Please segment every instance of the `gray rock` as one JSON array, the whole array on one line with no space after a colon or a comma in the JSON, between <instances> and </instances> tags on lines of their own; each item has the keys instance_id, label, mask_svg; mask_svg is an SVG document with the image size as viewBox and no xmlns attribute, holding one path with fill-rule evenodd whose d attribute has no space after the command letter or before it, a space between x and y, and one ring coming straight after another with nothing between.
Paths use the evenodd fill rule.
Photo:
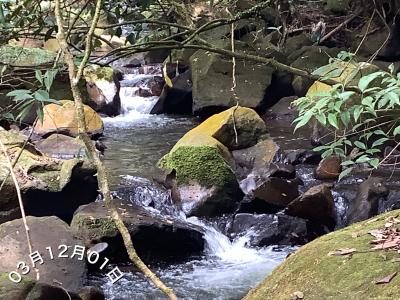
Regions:
<instances>
[{"instance_id":1,"label":"gray rock","mask_svg":"<svg viewBox=\"0 0 400 300\"><path fill-rule=\"evenodd\" d=\"M86 263L84 259L79 261L77 257L70 258L73 253L74 245L83 246L83 242L73 234L68 225L56 217L44 217L40 218L28 216L27 221L30 231L33 251L38 251L43 259L43 264L37 263L36 266L38 268L40 276L40 282L50 284L60 282L66 290L77 291L83 284L86 274ZM0 225L0 255L3 259L0 262L0 272L9 272L15 270L18 262L22 261L31 266L30 253L26 239L25 231L22 219L17 219ZM61 249L57 247L63 244L69 247L66 253L69 258L58 257ZM36 273L32 268L29 274L26 275L36 280ZM49 252L45 247L51 247L55 259L51 259Z\"/></svg>"}]
</instances>

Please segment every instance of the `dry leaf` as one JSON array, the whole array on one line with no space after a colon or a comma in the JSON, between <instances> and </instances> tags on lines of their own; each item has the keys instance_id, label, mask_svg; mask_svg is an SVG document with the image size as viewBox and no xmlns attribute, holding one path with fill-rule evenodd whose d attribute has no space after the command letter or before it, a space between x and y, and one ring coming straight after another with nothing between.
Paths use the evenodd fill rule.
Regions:
<instances>
[{"instance_id":1,"label":"dry leaf","mask_svg":"<svg viewBox=\"0 0 400 300\"><path fill-rule=\"evenodd\" d=\"M381 279L376 281L375 284L383 284L390 283L390 282L397 274L397 272L393 272L395 273L392 273Z\"/></svg>"},{"instance_id":2,"label":"dry leaf","mask_svg":"<svg viewBox=\"0 0 400 300\"><path fill-rule=\"evenodd\" d=\"M293 293L292 296L292 300L304 299L304 293L300 291L297 291Z\"/></svg>"},{"instance_id":3,"label":"dry leaf","mask_svg":"<svg viewBox=\"0 0 400 300\"><path fill-rule=\"evenodd\" d=\"M352 232L351 234L352 238L356 238L360 236L360 233L358 232Z\"/></svg>"},{"instance_id":4,"label":"dry leaf","mask_svg":"<svg viewBox=\"0 0 400 300\"><path fill-rule=\"evenodd\" d=\"M366 222L366 224L369 224L374 222L378 220L378 218L373 218L375 219L372 219Z\"/></svg>"},{"instance_id":5,"label":"dry leaf","mask_svg":"<svg viewBox=\"0 0 400 300\"><path fill-rule=\"evenodd\" d=\"M372 246L372 250L379 250L392 248L400 245L400 239L395 239L395 240L383 242L382 244L379 244L373 247Z\"/></svg>"},{"instance_id":6,"label":"dry leaf","mask_svg":"<svg viewBox=\"0 0 400 300\"><path fill-rule=\"evenodd\" d=\"M348 255L354 253L356 250L356 248L341 248L339 249L338 249L334 251L329 252L328 255L329 256L333 256Z\"/></svg>"},{"instance_id":7,"label":"dry leaf","mask_svg":"<svg viewBox=\"0 0 400 300\"><path fill-rule=\"evenodd\" d=\"M373 236L378 239L382 239L384 235L383 236L383 231L381 230L376 229L374 230L369 230L371 231L367 232Z\"/></svg>"}]
</instances>

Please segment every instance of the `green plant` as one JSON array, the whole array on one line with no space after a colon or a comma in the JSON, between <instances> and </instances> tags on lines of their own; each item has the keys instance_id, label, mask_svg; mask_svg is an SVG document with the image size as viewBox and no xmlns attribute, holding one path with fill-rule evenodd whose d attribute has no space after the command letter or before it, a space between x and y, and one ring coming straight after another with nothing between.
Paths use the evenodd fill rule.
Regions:
<instances>
[{"instance_id":1,"label":"green plant","mask_svg":"<svg viewBox=\"0 0 400 300\"><path fill-rule=\"evenodd\" d=\"M389 72L379 71L362 76L358 79L354 80L360 70L360 64L356 64L351 71L335 85L328 89L308 95L295 101L297 107L299 111L299 116L294 122L297 129L304 126L311 121L315 122L315 126L323 126L332 136L329 142L313 149L322 153L323 158L333 155L337 155L343 158L342 162L343 170L340 175L339 180L349 174L357 164L368 164L374 168L378 168L387 158L382 156L383 146L392 143L396 144L395 149L400 145L397 141L397 137L400 133L400 123L398 119L400 112L400 73L396 75L393 66L389 66ZM349 66L343 62L338 64L338 59L333 59L329 66L325 66L315 71L315 74L338 79L345 71L342 66Z\"/></svg>"},{"instance_id":2,"label":"green plant","mask_svg":"<svg viewBox=\"0 0 400 300\"><path fill-rule=\"evenodd\" d=\"M50 98L49 93L51 87L55 77L58 71L57 69L50 69L43 73L39 70L35 70L35 74L36 80L40 83L39 88L33 91L32 90L22 89L13 90L7 94L8 97L12 97L14 102L17 102L12 111L17 113L16 117L10 110L4 117L17 121L21 121L34 109L36 109L36 113L38 118L42 123L43 119L43 108L45 104L49 103L53 103L58 104L58 101Z\"/></svg>"}]
</instances>

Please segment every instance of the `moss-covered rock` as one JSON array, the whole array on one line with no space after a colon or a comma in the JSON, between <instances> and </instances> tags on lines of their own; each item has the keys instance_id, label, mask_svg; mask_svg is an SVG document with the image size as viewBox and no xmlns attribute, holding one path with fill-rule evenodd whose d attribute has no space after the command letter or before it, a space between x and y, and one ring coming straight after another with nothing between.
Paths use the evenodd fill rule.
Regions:
<instances>
[{"instance_id":1,"label":"moss-covered rock","mask_svg":"<svg viewBox=\"0 0 400 300\"><path fill-rule=\"evenodd\" d=\"M55 58L56 54L53 52L38 48L26 48L18 46L9 45L5 45L0 48L0 62L4 64L8 64L16 66L26 66L44 64L49 63L53 63Z\"/></svg>"},{"instance_id":2,"label":"moss-covered rock","mask_svg":"<svg viewBox=\"0 0 400 300\"><path fill-rule=\"evenodd\" d=\"M213 215L230 211L235 207L236 202L242 197L234 171L235 164L229 149L240 149L254 145L266 131L266 125L253 109L242 107L234 107L212 116L182 137L169 153L160 160L159 165L162 169L175 172L172 185L174 198L182 207L187 215Z\"/></svg>"},{"instance_id":3,"label":"moss-covered rock","mask_svg":"<svg viewBox=\"0 0 400 300\"><path fill-rule=\"evenodd\" d=\"M376 281L399 270L399 263L392 259L399 258L400 254L395 251L371 251L371 241L375 238L367 232L374 229L383 229L389 217L400 217L400 210L396 210L366 221L358 223L338 231L323 236L302 247L277 268L259 285L251 291L244 299L249 300L258 300L272 299L277 300L290 299L297 290L304 294L304 299L316 300L325 299L398 299L400 294L400 277L396 276L389 284L375 284ZM349 256L328 256L329 252L344 248L355 248L356 252Z\"/></svg>"},{"instance_id":4,"label":"moss-covered rock","mask_svg":"<svg viewBox=\"0 0 400 300\"><path fill-rule=\"evenodd\" d=\"M348 11L349 7L349 0L327 0L326 9L334 13L345 13Z\"/></svg>"},{"instance_id":5,"label":"moss-covered rock","mask_svg":"<svg viewBox=\"0 0 400 300\"><path fill-rule=\"evenodd\" d=\"M27 296L35 284L35 281L29 278L30 277L23 276L21 282L17 283L12 282L9 278L9 273L0 273L0 299L25 300Z\"/></svg>"}]
</instances>

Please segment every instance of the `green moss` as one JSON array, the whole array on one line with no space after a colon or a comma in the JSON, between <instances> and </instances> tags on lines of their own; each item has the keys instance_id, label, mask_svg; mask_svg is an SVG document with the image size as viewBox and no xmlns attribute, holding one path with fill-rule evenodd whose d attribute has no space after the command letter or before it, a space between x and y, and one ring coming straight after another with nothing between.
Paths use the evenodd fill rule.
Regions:
<instances>
[{"instance_id":1,"label":"green moss","mask_svg":"<svg viewBox=\"0 0 400 300\"><path fill-rule=\"evenodd\" d=\"M0 273L0 299L25 299L26 296L34 286L36 282L32 279L28 277L24 276L22 276L22 280L18 283L16 283L12 282L9 278L8 273Z\"/></svg>"},{"instance_id":2,"label":"green moss","mask_svg":"<svg viewBox=\"0 0 400 300\"><path fill-rule=\"evenodd\" d=\"M217 148L206 146L193 147L189 146L180 146L169 154L162 158L159 164L162 168L167 169L176 170L178 183L188 183L191 181L196 181L202 185L209 187L213 185L224 185L226 178L233 177L229 166L225 161Z\"/></svg>"},{"instance_id":3,"label":"green moss","mask_svg":"<svg viewBox=\"0 0 400 300\"><path fill-rule=\"evenodd\" d=\"M272 299L276 300L283 299L291 299L291 295L296 291L304 292L304 299L399 299L400 291L400 276L396 276L390 283L378 285L373 282L399 270L400 262L393 262L393 258L399 258L400 254L395 251L371 251L371 242L374 238L367 232L373 229L382 229L389 216L400 216L400 209L379 216L374 219L358 223L344 229L326 235L302 247L294 254L289 257L285 262L275 269L269 277L245 297L246 300L263 299L261 300ZM355 248L362 253L354 253L351 257L341 256L327 256L329 252L341 248ZM352 236L357 232L357 237Z\"/></svg>"},{"instance_id":4,"label":"green moss","mask_svg":"<svg viewBox=\"0 0 400 300\"><path fill-rule=\"evenodd\" d=\"M178 184L183 184L195 181L202 185L207 187L216 186L221 186L228 182L234 181L236 180L230 167L224 159L217 147L207 146L179 146L161 159L159 162L159 166L164 169L171 170L176 170Z\"/></svg>"},{"instance_id":5,"label":"green moss","mask_svg":"<svg viewBox=\"0 0 400 300\"><path fill-rule=\"evenodd\" d=\"M91 82L95 82L99 80L105 80L109 82L113 82L114 79L113 70L111 67L106 67L90 66L85 68L85 77L86 81Z\"/></svg>"},{"instance_id":6,"label":"green moss","mask_svg":"<svg viewBox=\"0 0 400 300\"><path fill-rule=\"evenodd\" d=\"M26 48L18 46L5 45L0 48L0 62L7 64L18 65L35 65L39 64L50 63L54 61L55 57L55 53L45 50L38 48Z\"/></svg>"},{"instance_id":7,"label":"green moss","mask_svg":"<svg viewBox=\"0 0 400 300\"><path fill-rule=\"evenodd\" d=\"M89 239L94 239L92 240L98 239L102 237L110 237L114 236L118 234L118 230L114 222L111 218L93 218L88 215L81 215L77 214L73 219L71 223L71 227L77 232L81 233Z\"/></svg>"}]
</instances>

